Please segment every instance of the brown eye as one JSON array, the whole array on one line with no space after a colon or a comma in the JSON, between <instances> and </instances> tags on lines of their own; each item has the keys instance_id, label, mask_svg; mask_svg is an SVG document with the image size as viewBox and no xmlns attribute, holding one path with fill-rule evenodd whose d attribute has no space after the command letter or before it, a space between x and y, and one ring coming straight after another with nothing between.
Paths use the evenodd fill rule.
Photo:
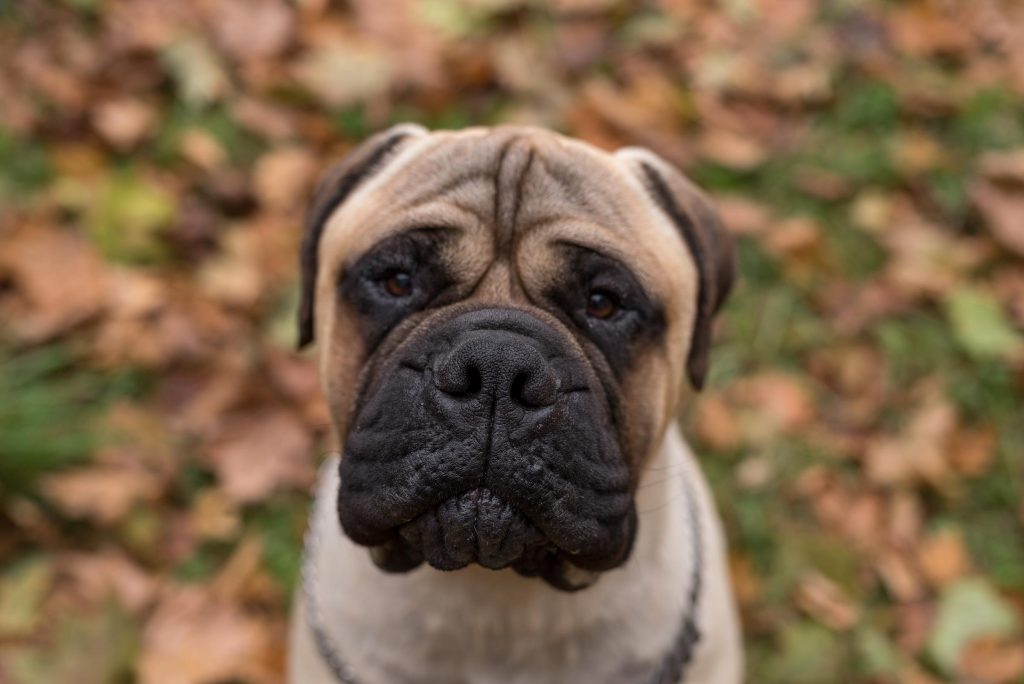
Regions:
<instances>
[{"instance_id":1,"label":"brown eye","mask_svg":"<svg viewBox=\"0 0 1024 684\"><path fill-rule=\"evenodd\" d=\"M605 291L599 290L594 290L589 294L586 311L588 316L602 320L611 318L617 312L619 307L617 302L613 295Z\"/></svg>"},{"instance_id":2,"label":"brown eye","mask_svg":"<svg viewBox=\"0 0 1024 684\"><path fill-rule=\"evenodd\" d=\"M409 273L402 271L392 273L384 282L384 287L388 294L397 298L407 297L413 292L413 278Z\"/></svg>"}]
</instances>

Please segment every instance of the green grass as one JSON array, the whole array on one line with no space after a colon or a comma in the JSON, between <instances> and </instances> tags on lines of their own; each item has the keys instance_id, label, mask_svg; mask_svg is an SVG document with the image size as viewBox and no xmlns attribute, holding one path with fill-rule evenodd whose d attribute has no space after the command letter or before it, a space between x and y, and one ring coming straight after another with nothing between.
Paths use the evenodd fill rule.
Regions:
<instances>
[{"instance_id":1,"label":"green grass","mask_svg":"<svg viewBox=\"0 0 1024 684\"><path fill-rule=\"evenodd\" d=\"M50 346L27 352L0 352L0 484L0 491L26 491L40 474L86 461L100 440L96 422L106 404L116 399L136 396L142 386L141 377L132 371L120 371L110 375L80 368L74 355L66 346Z\"/></svg>"}]
</instances>

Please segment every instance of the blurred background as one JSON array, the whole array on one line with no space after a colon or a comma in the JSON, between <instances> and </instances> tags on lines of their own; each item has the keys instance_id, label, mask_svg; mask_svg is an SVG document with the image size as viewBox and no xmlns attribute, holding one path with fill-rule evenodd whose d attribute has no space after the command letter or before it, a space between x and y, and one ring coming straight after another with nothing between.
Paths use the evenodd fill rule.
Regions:
<instances>
[{"instance_id":1,"label":"blurred background","mask_svg":"<svg viewBox=\"0 0 1024 684\"><path fill-rule=\"evenodd\" d=\"M274 683L282 678L286 616L299 565L309 486L329 441L311 356L294 352L298 244L304 207L318 173L365 136L394 122L412 120L437 128L520 121L552 127L602 146L647 145L681 167L711 193L738 243L743 277L720 322L711 383L682 416L717 493L732 545L731 566L745 622L751 683L1024 683L1024 4L1010 0L721 0L557 0L0 0L0 683Z\"/></svg>"}]
</instances>

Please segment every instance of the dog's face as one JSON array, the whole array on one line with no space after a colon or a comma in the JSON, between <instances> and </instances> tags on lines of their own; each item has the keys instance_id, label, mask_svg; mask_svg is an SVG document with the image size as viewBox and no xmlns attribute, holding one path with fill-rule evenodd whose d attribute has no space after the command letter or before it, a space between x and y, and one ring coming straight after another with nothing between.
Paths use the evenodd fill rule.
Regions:
<instances>
[{"instance_id":1,"label":"dog's face","mask_svg":"<svg viewBox=\"0 0 1024 684\"><path fill-rule=\"evenodd\" d=\"M537 128L502 128L430 133L416 126L399 126L370 139L333 170L319 188L309 219L303 253L302 344L319 338L319 367L335 426L343 445L338 511L346 535L371 549L375 562L386 571L405 571L425 561L436 568L453 569L473 563L540 576L561 589L576 589L627 559L638 523L633 497L640 471L673 417L684 373L699 388L706 370L711 318L729 289L732 276L731 247L700 192L649 151L630 149L611 154Z\"/></svg>"}]
</instances>

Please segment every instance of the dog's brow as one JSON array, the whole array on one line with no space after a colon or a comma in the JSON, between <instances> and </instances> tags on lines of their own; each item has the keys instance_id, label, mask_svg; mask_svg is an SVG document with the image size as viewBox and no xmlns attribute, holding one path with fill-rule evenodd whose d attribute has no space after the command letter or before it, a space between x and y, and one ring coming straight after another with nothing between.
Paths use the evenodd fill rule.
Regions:
<instances>
[{"instance_id":1,"label":"dog's brow","mask_svg":"<svg viewBox=\"0 0 1024 684\"><path fill-rule=\"evenodd\" d=\"M595 254L608 260L613 262L624 269L632 272L633 270L628 263L624 261L620 255L601 246L583 243L578 241L566 238L562 238L554 241L555 245L581 251Z\"/></svg>"}]
</instances>

